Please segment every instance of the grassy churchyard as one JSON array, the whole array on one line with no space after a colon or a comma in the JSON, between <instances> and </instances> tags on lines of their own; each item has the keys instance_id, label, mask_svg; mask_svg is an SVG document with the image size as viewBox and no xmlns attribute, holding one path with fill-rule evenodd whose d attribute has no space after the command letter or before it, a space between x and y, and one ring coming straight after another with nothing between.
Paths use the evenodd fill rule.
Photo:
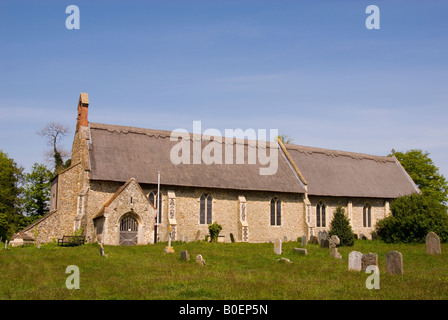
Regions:
<instances>
[{"instance_id":1,"label":"grassy churchyard","mask_svg":"<svg viewBox=\"0 0 448 320\"><path fill-rule=\"evenodd\" d=\"M274 243L253 244L239 243L173 242L175 253L164 253L165 243L141 246L108 246L104 248L107 257L100 255L98 244L88 244L78 247L58 247L54 244L42 245L39 250L36 246L18 247L5 250L3 245L0 249L0 299L169 299L185 299L263 300L278 299L282 300L313 299L448 299L448 244L442 244L442 255L426 255L425 244L386 244L380 241L356 240L354 247L341 247L342 260L331 257L328 250L316 245L307 245L308 255L304 256L293 252L294 247L302 247L295 241L283 243L283 255L274 254ZM364 272L348 271L348 254L353 250L377 253L379 257L380 289L367 289L366 280L371 275ZM404 275L390 275L386 273L385 254L393 249L403 254ZM67 289L66 281L73 273L66 273L66 268L71 265L79 267L79 289ZM201 254L206 262L204 266L198 265L195 260L196 254ZM186 249L191 257L190 261L182 260L179 253ZM289 258L291 264L278 262L280 257Z\"/></svg>"}]
</instances>

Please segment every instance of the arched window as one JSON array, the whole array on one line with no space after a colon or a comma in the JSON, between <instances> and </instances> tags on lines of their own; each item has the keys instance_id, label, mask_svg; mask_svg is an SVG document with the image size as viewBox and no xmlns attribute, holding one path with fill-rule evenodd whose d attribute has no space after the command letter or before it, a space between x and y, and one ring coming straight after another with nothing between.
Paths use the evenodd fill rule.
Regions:
<instances>
[{"instance_id":1,"label":"arched window","mask_svg":"<svg viewBox=\"0 0 448 320\"><path fill-rule=\"evenodd\" d=\"M363 227L371 227L371 205L367 203L366 203L363 208Z\"/></svg>"},{"instance_id":2,"label":"arched window","mask_svg":"<svg viewBox=\"0 0 448 320\"><path fill-rule=\"evenodd\" d=\"M211 196L207 194L203 194L200 198L200 224L211 224L212 222L212 198Z\"/></svg>"},{"instance_id":3,"label":"arched window","mask_svg":"<svg viewBox=\"0 0 448 320\"><path fill-rule=\"evenodd\" d=\"M275 197L271 199L270 204L270 214L271 220L270 218L271 223L269 223L273 226L277 225L277 226L281 225L281 201L277 198Z\"/></svg>"},{"instance_id":4,"label":"arched window","mask_svg":"<svg viewBox=\"0 0 448 320\"><path fill-rule=\"evenodd\" d=\"M317 204L316 209L316 227L326 227L326 205L321 201Z\"/></svg>"},{"instance_id":5,"label":"arched window","mask_svg":"<svg viewBox=\"0 0 448 320\"><path fill-rule=\"evenodd\" d=\"M148 196L149 199L152 205L157 208L158 205L158 222L161 223L162 221L162 200L161 193L159 193L159 200L157 204L157 191L151 191Z\"/></svg>"}]
</instances>

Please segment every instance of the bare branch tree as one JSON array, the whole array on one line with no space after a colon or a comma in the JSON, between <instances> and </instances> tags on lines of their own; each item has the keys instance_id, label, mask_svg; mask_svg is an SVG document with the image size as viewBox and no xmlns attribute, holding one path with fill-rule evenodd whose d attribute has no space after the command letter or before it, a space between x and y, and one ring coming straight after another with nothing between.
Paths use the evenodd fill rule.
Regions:
<instances>
[{"instance_id":1,"label":"bare branch tree","mask_svg":"<svg viewBox=\"0 0 448 320\"><path fill-rule=\"evenodd\" d=\"M69 127L60 123L50 122L45 127L38 131L38 135L39 135L47 139L47 144L53 147L52 155L54 159L55 169L55 174L64 169L63 155L64 157L69 153L59 147L59 143L70 131Z\"/></svg>"}]
</instances>

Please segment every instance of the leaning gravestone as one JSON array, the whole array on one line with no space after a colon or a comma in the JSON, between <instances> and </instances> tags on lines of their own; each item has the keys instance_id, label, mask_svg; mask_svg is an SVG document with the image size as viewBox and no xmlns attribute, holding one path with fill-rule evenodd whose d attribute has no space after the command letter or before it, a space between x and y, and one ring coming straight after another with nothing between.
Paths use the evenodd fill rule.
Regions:
<instances>
[{"instance_id":1,"label":"leaning gravestone","mask_svg":"<svg viewBox=\"0 0 448 320\"><path fill-rule=\"evenodd\" d=\"M378 266L378 255L374 253L366 253L368 254L363 254L361 260L361 269L362 271L366 271L366 270L369 265L373 265Z\"/></svg>"},{"instance_id":2,"label":"leaning gravestone","mask_svg":"<svg viewBox=\"0 0 448 320\"><path fill-rule=\"evenodd\" d=\"M426 254L432 255L433 254L441 254L441 251L440 240L437 234L431 231L431 232L428 233L426 237Z\"/></svg>"},{"instance_id":3,"label":"leaning gravestone","mask_svg":"<svg viewBox=\"0 0 448 320\"><path fill-rule=\"evenodd\" d=\"M301 246L306 246L307 244L307 236L305 235L303 235L301 239Z\"/></svg>"},{"instance_id":4,"label":"leaning gravestone","mask_svg":"<svg viewBox=\"0 0 448 320\"><path fill-rule=\"evenodd\" d=\"M389 274L403 274L403 261L402 254L399 252L395 251L391 251L386 254L386 272Z\"/></svg>"},{"instance_id":5,"label":"leaning gravestone","mask_svg":"<svg viewBox=\"0 0 448 320\"><path fill-rule=\"evenodd\" d=\"M350 252L348 260L348 270L351 271L361 271L362 268L361 263L362 258L363 254L361 252L357 251L354 251Z\"/></svg>"},{"instance_id":6,"label":"leaning gravestone","mask_svg":"<svg viewBox=\"0 0 448 320\"><path fill-rule=\"evenodd\" d=\"M280 255L282 252L282 240L280 239L276 239L274 243L274 253Z\"/></svg>"}]
</instances>

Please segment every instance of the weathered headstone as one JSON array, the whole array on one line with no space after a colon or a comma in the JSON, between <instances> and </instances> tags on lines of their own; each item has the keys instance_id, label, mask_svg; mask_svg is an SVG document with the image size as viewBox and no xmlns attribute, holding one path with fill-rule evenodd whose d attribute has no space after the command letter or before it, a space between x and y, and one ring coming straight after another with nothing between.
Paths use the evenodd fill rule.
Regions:
<instances>
[{"instance_id":1,"label":"weathered headstone","mask_svg":"<svg viewBox=\"0 0 448 320\"><path fill-rule=\"evenodd\" d=\"M288 242L288 240L287 236L284 236L283 242Z\"/></svg>"},{"instance_id":2,"label":"weathered headstone","mask_svg":"<svg viewBox=\"0 0 448 320\"><path fill-rule=\"evenodd\" d=\"M374 253L366 253L368 254L363 254L361 260L361 269L362 271L366 271L366 270L369 265L373 265L378 266L378 255Z\"/></svg>"},{"instance_id":3,"label":"weathered headstone","mask_svg":"<svg viewBox=\"0 0 448 320\"><path fill-rule=\"evenodd\" d=\"M331 247L329 245L328 233L325 231L319 231L318 235L319 241L320 246L323 248L327 248Z\"/></svg>"},{"instance_id":4,"label":"weathered headstone","mask_svg":"<svg viewBox=\"0 0 448 320\"><path fill-rule=\"evenodd\" d=\"M190 256L188 252L189 251L181 251L181 259L185 261L189 261L190 260Z\"/></svg>"},{"instance_id":5,"label":"weathered headstone","mask_svg":"<svg viewBox=\"0 0 448 320\"><path fill-rule=\"evenodd\" d=\"M386 272L389 274L403 274L403 261L402 254L399 252L395 251L391 251L386 254Z\"/></svg>"},{"instance_id":6,"label":"weathered headstone","mask_svg":"<svg viewBox=\"0 0 448 320\"><path fill-rule=\"evenodd\" d=\"M278 258L278 262L288 263L288 264L292 262L288 259L283 257L282 256L279 260Z\"/></svg>"},{"instance_id":7,"label":"weathered headstone","mask_svg":"<svg viewBox=\"0 0 448 320\"><path fill-rule=\"evenodd\" d=\"M196 257L196 262L200 265L205 265L205 261L202 256L203 255L198 254Z\"/></svg>"},{"instance_id":8,"label":"weathered headstone","mask_svg":"<svg viewBox=\"0 0 448 320\"><path fill-rule=\"evenodd\" d=\"M431 232L428 233L426 237L426 254L432 255L433 254L441 254L441 251L440 240L437 234L431 231Z\"/></svg>"},{"instance_id":9,"label":"weathered headstone","mask_svg":"<svg viewBox=\"0 0 448 320\"><path fill-rule=\"evenodd\" d=\"M195 240L193 241L199 241L200 235L200 230L198 230L195 236Z\"/></svg>"},{"instance_id":10,"label":"weathered headstone","mask_svg":"<svg viewBox=\"0 0 448 320\"><path fill-rule=\"evenodd\" d=\"M279 256L282 252L282 240L280 239L276 239L274 243L274 253L279 254Z\"/></svg>"},{"instance_id":11,"label":"weathered headstone","mask_svg":"<svg viewBox=\"0 0 448 320\"><path fill-rule=\"evenodd\" d=\"M185 236L185 242L188 243L189 241L189 237L187 236Z\"/></svg>"},{"instance_id":12,"label":"weathered headstone","mask_svg":"<svg viewBox=\"0 0 448 320\"><path fill-rule=\"evenodd\" d=\"M302 255L307 255L307 249L301 248L294 248L294 252Z\"/></svg>"},{"instance_id":13,"label":"weathered headstone","mask_svg":"<svg viewBox=\"0 0 448 320\"><path fill-rule=\"evenodd\" d=\"M233 233L230 233L230 237L231 243L235 243L235 241Z\"/></svg>"},{"instance_id":14,"label":"weathered headstone","mask_svg":"<svg viewBox=\"0 0 448 320\"><path fill-rule=\"evenodd\" d=\"M318 237L317 237L313 235L312 236L311 234L309 243L312 244L319 244L319 242Z\"/></svg>"},{"instance_id":15,"label":"weathered headstone","mask_svg":"<svg viewBox=\"0 0 448 320\"><path fill-rule=\"evenodd\" d=\"M363 255L361 252L357 251L354 251L350 252L348 260L348 270L351 271L361 271L362 267L361 265L362 255Z\"/></svg>"},{"instance_id":16,"label":"weathered headstone","mask_svg":"<svg viewBox=\"0 0 448 320\"><path fill-rule=\"evenodd\" d=\"M341 244L340 243L340 240L338 236L336 235L332 235L329 241L330 249L330 255L335 258L340 259L342 259L342 255L338 252L337 245Z\"/></svg>"},{"instance_id":17,"label":"weathered headstone","mask_svg":"<svg viewBox=\"0 0 448 320\"><path fill-rule=\"evenodd\" d=\"M307 236L305 235L303 235L301 239L301 246L306 246L307 244Z\"/></svg>"}]
</instances>

